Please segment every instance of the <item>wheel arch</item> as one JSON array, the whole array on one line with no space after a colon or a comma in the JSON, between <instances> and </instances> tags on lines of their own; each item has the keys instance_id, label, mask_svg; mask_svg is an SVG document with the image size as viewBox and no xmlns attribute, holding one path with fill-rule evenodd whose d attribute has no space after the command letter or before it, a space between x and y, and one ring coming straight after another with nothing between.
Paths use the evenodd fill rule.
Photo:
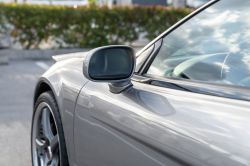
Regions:
<instances>
[{"instance_id":1,"label":"wheel arch","mask_svg":"<svg viewBox=\"0 0 250 166\"><path fill-rule=\"evenodd\" d=\"M52 91L53 94L56 100L56 101L58 105L57 95L56 97L55 92L53 88L49 82L46 78L42 78L42 76L38 81L36 85L34 96L33 101L33 106L35 106L35 104L39 96L43 93L47 91Z\"/></svg>"},{"instance_id":2,"label":"wheel arch","mask_svg":"<svg viewBox=\"0 0 250 166\"><path fill-rule=\"evenodd\" d=\"M33 101L33 107L35 111L35 104L40 95L45 92L51 90L55 98L59 111L61 117L62 125L66 142L66 146L68 155L68 159L71 164L69 165L75 165L75 160L74 147L75 149L74 140L74 114L76 101L79 94L82 88L88 81L83 75L82 70L82 65L84 58L73 58L57 62L48 69L38 80L34 90Z\"/></svg>"}]
</instances>

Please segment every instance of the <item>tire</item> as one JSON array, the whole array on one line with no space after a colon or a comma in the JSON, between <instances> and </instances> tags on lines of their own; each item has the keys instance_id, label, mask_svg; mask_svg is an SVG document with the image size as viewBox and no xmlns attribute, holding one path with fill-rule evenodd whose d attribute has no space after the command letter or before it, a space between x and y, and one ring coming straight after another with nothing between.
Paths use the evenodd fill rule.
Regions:
<instances>
[{"instance_id":1,"label":"tire","mask_svg":"<svg viewBox=\"0 0 250 166\"><path fill-rule=\"evenodd\" d=\"M35 166L49 165L62 166L69 166L66 146L61 117L55 98L52 91L48 91L41 94L37 100L35 104L33 116L32 120L31 139L31 149L32 165Z\"/></svg>"}]
</instances>

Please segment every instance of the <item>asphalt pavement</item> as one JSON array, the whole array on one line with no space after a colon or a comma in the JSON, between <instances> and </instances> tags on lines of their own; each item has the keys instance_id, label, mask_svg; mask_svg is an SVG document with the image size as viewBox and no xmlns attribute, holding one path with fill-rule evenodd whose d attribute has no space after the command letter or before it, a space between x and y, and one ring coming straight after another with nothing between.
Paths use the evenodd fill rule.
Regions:
<instances>
[{"instance_id":1,"label":"asphalt pavement","mask_svg":"<svg viewBox=\"0 0 250 166\"><path fill-rule=\"evenodd\" d=\"M53 64L52 60L43 61L25 60L11 60L8 65L0 65L0 166L31 166L30 141L31 124L32 112L32 107L34 90L36 82L40 75L44 73L49 66Z\"/></svg>"}]
</instances>

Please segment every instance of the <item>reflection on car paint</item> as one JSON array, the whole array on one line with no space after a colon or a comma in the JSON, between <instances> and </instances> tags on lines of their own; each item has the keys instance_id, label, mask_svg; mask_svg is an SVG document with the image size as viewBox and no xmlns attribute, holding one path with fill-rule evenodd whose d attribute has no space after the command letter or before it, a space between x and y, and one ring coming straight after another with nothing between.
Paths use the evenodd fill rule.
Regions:
<instances>
[{"instance_id":1,"label":"reflection on car paint","mask_svg":"<svg viewBox=\"0 0 250 166\"><path fill-rule=\"evenodd\" d=\"M102 131L98 129L98 132L92 127L86 125L80 118L88 118L89 121L97 123L114 132L144 152L158 158L159 162L167 164L171 162L177 165L184 165L190 163L193 165L219 165L222 163L229 166L242 165L248 165L247 157L250 152L248 147L249 139L238 141L239 135L248 138L250 133L245 131L245 125L249 124L248 116L250 115L249 106L248 102L232 100L180 91L156 87L140 83L133 82L134 86L133 88L121 94L113 94L108 92L108 88L107 84L89 82L83 89L79 97L76 109L77 116L75 120L75 125L80 126L85 125L84 129L78 128L75 130L76 134L75 140L77 144L76 154L87 146L78 141L85 139L86 135L97 135L105 139L111 139L110 147L117 146L123 147L115 137L109 135L108 133L104 136ZM104 158L97 159L95 164L99 164L103 160L111 160L115 163L120 161L124 162L127 158L127 153L131 153L129 149L123 149L124 156L120 156L119 161L110 157L120 152L112 148L108 150L110 154ZM100 142L93 139L89 146L94 148L106 146L107 142ZM138 154L134 152L135 157L128 163L140 163L135 159ZM151 105L145 103L155 98L161 101L153 101ZM153 105L158 103L164 106L165 110ZM142 156L138 159L150 162ZM95 155L90 148L87 153ZM86 161L79 159L79 163L83 164ZM92 103L85 105L81 103ZM91 109L87 105L92 105ZM89 101L85 102L86 98Z\"/></svg>"}]
</instances>

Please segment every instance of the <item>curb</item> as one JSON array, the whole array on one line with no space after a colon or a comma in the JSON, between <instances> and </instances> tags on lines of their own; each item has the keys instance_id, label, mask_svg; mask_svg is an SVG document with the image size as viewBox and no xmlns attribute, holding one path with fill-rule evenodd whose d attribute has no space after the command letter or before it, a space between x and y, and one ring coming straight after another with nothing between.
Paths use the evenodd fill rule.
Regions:
<instances>
[{"instance_id":1,"label":"curb","mask_svg":"<svg viewBox=\"0 0 250 166\"><path fill-rule=\"evenodd\" d=\"M2 56L0 53L0 65L7 65L8 63L8 56L3 54Z\"/></svg>"}]
</instances>

